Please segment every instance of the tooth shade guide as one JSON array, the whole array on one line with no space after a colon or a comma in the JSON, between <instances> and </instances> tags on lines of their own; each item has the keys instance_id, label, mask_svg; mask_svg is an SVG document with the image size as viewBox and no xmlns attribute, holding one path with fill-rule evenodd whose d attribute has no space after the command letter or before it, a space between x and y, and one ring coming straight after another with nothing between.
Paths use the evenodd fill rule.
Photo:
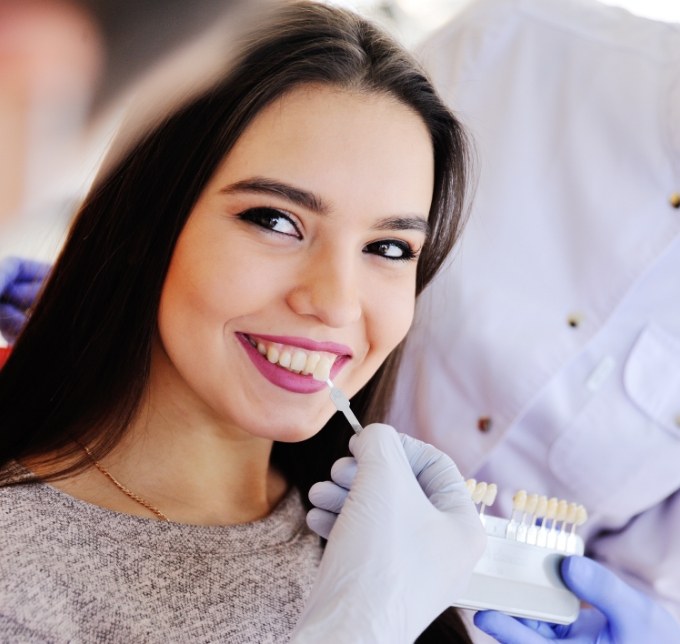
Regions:
<instances>
[{"instance_id":1,"label":"tooth shade guide","mask_svg":"<svg viewBox=\"0 0 680 644\"><path fill-rule=\"evenodd\" d=\"M486 521L485 510L494 503L497 493L497 488L496 484L488 484L485 482L478 482L473 478L465 481L465 485L472 500L476 505L479 505L479 517L483 524Z\"/></svg>"},{"instance_id":2,"label":"tooth shade guide","mask_svg":"<svg viewBox=\"0 0 680 644\"><path fill-rule=\"evenodd\" d=\"M485 513L486 508L491 506L494 502L497 494L497 485L493 484L485 484L486 488L482 496L480 508L479 513L481 519L484 524L486 520Z\"/></svg>"},{"instance_id":3,"label":"tooth shade guide","mask_svg":"<svg viewBox=\"0 0 680 644\"><path fill-rule=\"evenodd\" d=\"M518 523L517 518L522 516L525 508L527 495L525 490L519 490L513 495L512 499L513 503L511 516L506 528L506 537L514 539L516 535L518 527Z\"/></svg>"},{"instance_id":4,"label":"tooth shade guide","mask_svg":"<svg viewBox=\"0 0 680 644\"><path fill-rule=\"evenodd\" d=\"M551 521L554 525L555 516L556 518L558 500L556 497L552 497L547 501L546 516L546 521Z\"/></svg>"},{"instance_id":5,"label":"tooth shade guide","mask_svg":"<svg viewBox=\"0 0 680 644\"><path fill-rule=\"evenodd\" d=\"M529 530L533 526L535 519L535 513L538 503L538 494L531 494L527 496L524 514L522 518L522 524L520 529L522 538L526 540ZM518 533L518 539L521 537Z\"/></svg>"},{"instance_id":6,"label":"tooth shade guide","mask_svg":"<svg viewBox=\"0 0 680 644\"><path fill-rule=\"evenodd\" d=\"M523 490L519 490L513 497L513 515L515 511L524 513L525 509L527 500L527 493Z\"/></svg>"},{"instance_id":7,"label":"tooth shade guide","mask_svg":"<svg viewBox=\"0 0 680 644\"><path fill-rule=\"evenodd\" d=\"M484 554L473 570L472 579L465 592L451 602L454 606L475 610L500 610L516 617L569 624L577 618L580 608L580 601L561 581L558 569L563 555L583 555L585 549L583 539L573 533L577 520L586 521L585 507L556 498L548 499L546 495L528 494L523 489L514 494L511 519L484 514L485 507L494 501L497 490L496 485L468 479L465 484L472 500L480 507L479 516L487 536L487 544ZM554 543L545 543L545 536L551 533ZM544 543L537 542L542 533L544 537ZM566 532L566 526L571 526L571 532Z\"/></svg>"},{"instance_id":8,"label":"tooth shade guide","mask_svg":"<svg viewBox=\"0 0 680 644\"><path fill-rule=\"evenodd\" d=\"M472 478L465 480L466 487L471 497L473 495L475 487L477 483L476 479Z\"/></svg>"},{"instance_id":9,"label":"tooth shade guide","mask_svg":"<svg viewBox=\"0 0 680 644\"><path fill-rule=\"evenodd\" d=\"M538 503L538 494L530 494L527 498L525 509L525 513L528 514L533 515L537 507Z\"/></svg>"},{"instance_id":10,"label":"tooth shade guide","mask_svg":"<svg viewBox=\"0 0 680 644\"><path fill-rule=\"evenodd\" d=\"M472 495L472 499L475 504L479 504L482 500L486 492L487 486L486 482L479 482L475 487Z\"/></svg>"},{"instance_id":11,"label":"tooth shade guide","mask_svg":"<svg viewBox=\"0 0 680 644\"><path fill-rule=\"evenodd\" d=\"M330 397L337 410L343 414L355 433L360 433L363 429L361 424L351 409L349 400L342 390L335 386L331 379L329 377L324 380L330 391Z\"/></svg>"},{"instance_id":12,"label":"tooth shade guide","mask_svg":"<svg viewBox=\"0 0 680 644\"><path fill-rule=\"evenodd\" d=\"M484 506L491 506L495 500L497 493L497 488L496 484L488 484L485 482L478 482L473 478L465 480L465 484L473 502L476 504L481 504Z\"/></svg>"},{"instance_id":13,"label":"tooth shade guide","mask_svg":"<svg viewBox=\"0 0 680 644\"><path fill-rule=\"evenodd\" d=\"M572 502L568 505L566 517L566 522L569 524L574 524L576 520L577 515L577 511L578 505Z\"/></svg>"},{"instance_id":14,"label":"tooth shade guide","mask_svg":"<svg viewBox=\"0 0 680 644\"><path fill-rule=\"evenodd\" d=\"M330 373L333 363L330 359L325 356L321 356L313 371L312 376L314 379L323 382L328 382L330 378Z\"/></svg>"},{"instance_id":15,"label":"tooth shade guide","mask_svg":"<svg viewBox=\"0 0 680 644\"><path fill-rule=\"evenodd\" d=\"M488 484L486 493L483 500L484 505L488 507L492 506L495 501L497 494L497 485L493 483Z\"/></svg>"},{"instance_id":16,"label":"tooth shade guide","mask_svg":"<svg viewBox=\"0 0 680 644\"><path fill-rule=\"evenodd\" d=\"M519 541L527 541L532 524L534 520L534 515L538 502L538 494L530 494L526 496L526 502L524 505L522 517L516 532L516 539Z\"/></svg>"},{"instance_id":17,"label":"tooth shade guide","mask_svg":"<svg viewBox=\"0 0 680 644\"><path fill-rule=\"evenodd\" d=\"M557 505L556 514L556 522L563 522L566 520L568 504L565 500L559 500Z\"/></svg>"},{"instance_id":18,"label":"tooth shade guide","mask_svg":"<svg viewBox=\"0 0 680 644\"><path fill-rule=\"evenodd\" d=\"M520 490L513 495L513 510L509 520L485 516L485 509L494 503L497 495L498 489L496 484L483 482L470 478L464 482L473 502L479 506L479 517L488 529L487 521L492 520L493 536L500 537L534 546L553 549L572 554L580 554L577 545L581 541L574 533L577 525L582 525L588 517L584 506L554 497L549 498L545 495L529 494L524 490Z\"/></svg>"},{"instance_id":19,"label":"tooth shade guide","mask_svg":"<svg viewBox=\"0 0 680 644\"><path fill-rule=\"evenodd\" d=\"M536 512L536 518L544 520L547 511L548 499L546 495L540 495L538 501Z\"/></svg>"},{"instance_id":20,"label":"tooth shade guide","mask_svg":"<svg viewBox=\"0 0 680 644\"><path fill-rule=\"evenodd\" d=\"M531 512L531 515L525 539L527 543L535 544L537 542L539 529L538 524L538 520L544 516L545 508L547 505L547 497L533 494L529 496L529 500L527 504L527 512Z\"/></svg>"},{"instance_id":21,"label":"tooth shade guide","mask_svg":"<svg viewBox=\"0 0 680 644\"><path fill-rule=\"evenodd\" d=\"M580 526L584 524L587 519L587 511L583 505L578 505L576 511L576 517L574 523L575 526Z\"/></svg>"},{"instance_id":22,"label":"tooth shade guide","mask_svg":"<svg viewBox=\"0 0 680 644\"><path fill-rule=\"evenodd\" d=\"M539 498L535 514L536 518L536 528L534 532L532 532L531 538L532 542L538 545L545 545L546 535L546 518L548 503L548 497L542 494ZM540 528L538 522L540 519Z\"/></svg>"}]
</instances>

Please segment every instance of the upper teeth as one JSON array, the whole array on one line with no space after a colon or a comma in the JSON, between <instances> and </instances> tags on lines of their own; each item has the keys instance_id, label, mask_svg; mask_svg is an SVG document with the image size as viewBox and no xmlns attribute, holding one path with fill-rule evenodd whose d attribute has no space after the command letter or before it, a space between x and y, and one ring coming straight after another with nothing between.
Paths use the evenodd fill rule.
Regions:
<instances>
[{"instance_id":1,"label":"upper teeth","mask_svg":"<svg viewBox=\"0 0 680 644\"><path fill-rule=\"evenodd\" d=\"M260 354L267 357L269 362L276 364L293 372L305 375L311 375L317 380L324 381L329 378L331 368L337 356L332 354L314 351L307 351L297 347L292 347L276 343L270 343L248 337L251 344L256 347Z\"/></svg>"}]
</instances>

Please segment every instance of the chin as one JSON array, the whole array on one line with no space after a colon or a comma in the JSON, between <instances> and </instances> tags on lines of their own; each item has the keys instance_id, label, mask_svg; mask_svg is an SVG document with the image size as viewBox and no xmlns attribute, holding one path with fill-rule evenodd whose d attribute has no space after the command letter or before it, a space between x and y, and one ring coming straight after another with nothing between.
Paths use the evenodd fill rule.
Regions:
<instances>
[{"instance_id":1,"label":"chin","mask_svg":"<svg viewBox=\"0 0 680 644\"><path fill-rule=\"evenodd\" d=\"M308 419L301 419L297 422L287 423L285 427L279 420L279 428L271 427L269 433L273 440L280 442L292 443L305 441L319 433L332 416L332 412L317 418L313 422Z\"/></svg>"},{"instance_id":2,"label":"chin","mask_svg":"<svg viewBox=\"0 0 680 644\"><path fill-rule=\"evenodd\" d=\"M302 428L298 427L280 431L273 436L273 440L279 442L292 443L301 442L313 437L315 435L322 429L322 426L315 427L314 429L308 428Z\"/></svg>"}]
</instances>

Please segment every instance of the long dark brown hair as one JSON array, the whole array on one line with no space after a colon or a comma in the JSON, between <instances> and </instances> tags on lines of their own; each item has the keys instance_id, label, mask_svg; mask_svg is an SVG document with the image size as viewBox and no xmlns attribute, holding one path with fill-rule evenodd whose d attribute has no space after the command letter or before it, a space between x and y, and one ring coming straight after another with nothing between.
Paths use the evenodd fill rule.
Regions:
<instances>
[{"instance_id":1,"label":"long dark brown hair","mask_svg":"<svg viewBox=\"0 0 680 644\"><path fill-rule=\"evenodd\" d=\"M119 442L138 410L148 383L152 342L156 329L160 294L177 238L205 185L253 118L267 105L298 86L312 83L392 96L418 113L430 132L434 155L435 182L429 218L431 234L421 254L417 269L417 293L429 283L449 253L458 235L468 179L469 156L465 133L413 58L395 41L366 20L350 12L320 4L301 2L278 7L258 29L244 37L240 52L221 81L162 121L98 178L75 219L63 249L31 317L0 375L0 468L13 460L56 457L50 479L70 474L89 465L86 455L79 459L77 443L89 444L96 458L101 458ZM275 443L271 462L305 495L312 483L327 478L331 464L346 452L350 431L344 419L335 415L316 436L299 443ZM351 403L364 424L382 418L387 408L401 352L399 346ZM460 638L467 638L455 612L449 618Z\"/></svg>"}]
</instances>

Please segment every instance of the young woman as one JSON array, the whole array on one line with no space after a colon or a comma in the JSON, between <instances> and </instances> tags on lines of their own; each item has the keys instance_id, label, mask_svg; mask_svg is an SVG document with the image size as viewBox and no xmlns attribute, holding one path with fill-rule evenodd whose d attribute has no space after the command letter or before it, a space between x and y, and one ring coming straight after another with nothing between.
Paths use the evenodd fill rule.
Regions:
<instances>
[{"instance_id":1,"label":"young woman","mask_svg":"<svg viewBox=\"0 0 680 644\"><path fill-rule=\"evenodd\" d=\"M388 401L402 341L410 325L416 296L433 276L456 240L468 167L464 134L411 57L375 27L351 13L317 4L301 3L281 7L244 41L243 50L220 84L166 119L97 182L82 207L39 302L0 375L0 545L0 631L5 637L79 641L283 641L296 623L322 553L322 544L304 525L306 492L346 450L351 430L334 412L325 384L310 375L326 362L333 380L353 398L353 408L364 423L381 418ZM428 631L465 635L453 611Z\"/></svg>"}]
</instances>

